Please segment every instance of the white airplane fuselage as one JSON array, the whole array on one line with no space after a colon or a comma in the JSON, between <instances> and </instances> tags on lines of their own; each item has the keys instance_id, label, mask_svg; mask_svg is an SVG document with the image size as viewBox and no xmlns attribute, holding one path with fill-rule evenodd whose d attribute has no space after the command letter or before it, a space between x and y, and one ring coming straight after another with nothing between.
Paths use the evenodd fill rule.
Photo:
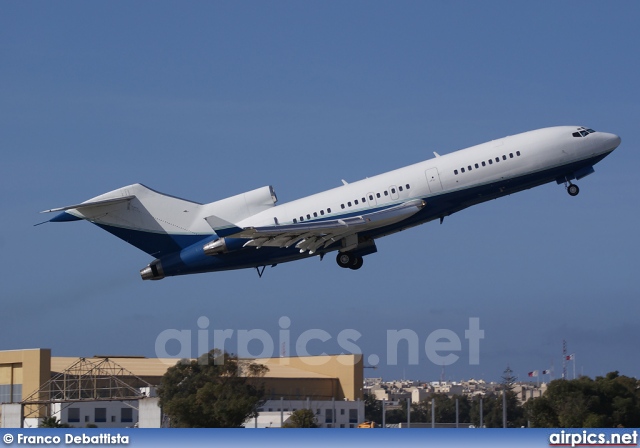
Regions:
<instances>
[{"instance_id":1,"label":"white airplane fuselage","mask_svg":"<svg viewBox=\"0 0 640 448\"><path fill-rule=\"evenodd\" d=\"M166 276L273 265L338 250L338 265L355 269L362 267L362 256L376 252L375 239L436 219L440 219L473 205L550 182L564 183L572 196L580 191L572 181L593 173L593 166L613 151L621 142L617 135L571 126L540 129L502 138L444 155L279 205L265 192L253 202L248 196L241 202L246 209L221 201L204 205L172 198L182 210L159 219L153 208L154 201L160 202L167 197L138 184L117 190L87 201L76 208L63 208L65 216L51 221L87 219L159 258L141 271L143 279L159 279ZM127 215L138 201L155 217L153 224L140 217L138 223ZM109 207L126 218L111 222L98 217L101 207ZM97 202L125 201L129 210L125 212L123 205L101 204ZM162 237L170 237L176 246L166 245ZM193 212L188 221L184 221L186 211ZM159 249L155 251L152 244L157 240Z\"/></svg>"}]
</instances>

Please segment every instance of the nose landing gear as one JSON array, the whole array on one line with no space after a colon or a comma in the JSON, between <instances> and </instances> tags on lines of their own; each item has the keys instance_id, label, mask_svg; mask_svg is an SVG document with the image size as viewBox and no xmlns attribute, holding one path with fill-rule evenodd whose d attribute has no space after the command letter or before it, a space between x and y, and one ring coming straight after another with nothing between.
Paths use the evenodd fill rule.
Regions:
<instances>
[{"instance_id":1,"label":"nose landing gear","mask_svg":"<svg viewBox=\"0 0 640 448\"><path fill-rule=\"evenodd\" d=\"M568 194L571 196L576 196L579 194L579 190L580 191L578 186L569 182L567 186L566 186Z\"/></svg>"}]
</instances>

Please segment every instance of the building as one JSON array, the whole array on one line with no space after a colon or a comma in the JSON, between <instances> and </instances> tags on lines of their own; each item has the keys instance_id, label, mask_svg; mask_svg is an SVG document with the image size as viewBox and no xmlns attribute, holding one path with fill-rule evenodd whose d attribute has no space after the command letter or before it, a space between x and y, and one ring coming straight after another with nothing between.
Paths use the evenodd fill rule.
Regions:
<instances>
[{"instance_id":1,"label":"building","mask_svg":"<svg viewBox=\"0 0 640 448\"><path fill-rule=\"evenodd\" d=\"M77 427L93 426L98 427L160 427L162 419L155 391L167 369L177 363L178 359L123 356L95 356L90 358L52 357L50 349L0 351L0 402L2 406L1 426L6 427L37 427L44 417L55 416L61 422ZM300 409L306 404L319 413L318 424L327 427L348 427L364 420L364 404L362 400L363 366L361 355L328 355L301 357L263 358L249 361L267 366L269 370L263 377L267 401L262 412L289 412L281 409Z\"/></svg>"}]
</instances>

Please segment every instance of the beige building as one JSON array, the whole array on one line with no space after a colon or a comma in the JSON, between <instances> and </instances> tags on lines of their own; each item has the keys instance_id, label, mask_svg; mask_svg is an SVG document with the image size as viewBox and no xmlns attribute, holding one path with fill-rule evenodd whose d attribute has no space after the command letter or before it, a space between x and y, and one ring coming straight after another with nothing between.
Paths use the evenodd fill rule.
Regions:
<instances>
[{"instance_id":1,"label":"beige building","mask_svg":"<svg viewBox=\"0 0 640 448\"><path fill-rule=\"evenodd\" d=\"M173 366L180 360L167 358L157 358L106 356L97 356L90 358L52 357L50 349L0 351L0 404L27 402L22 409L24 420L31 419L30 425L36 425L41 418L55 414L62 421L76 426L95 425L99 427L118 427L131 426L138 421L137 403L133 404L130 399L117 400L119 396L129 398L141 388L150 391L161 382L162 377L169 367ZM320 356L254 359L250 361L267 366L269 370L263 377L267 400L358 401L362 401L363 364L361 355L328 355ZM102 381L93 391L77 390L82 388L81 378L86 371L101 371ZM71 406L59 403L76 403ZM56 406L51 406L50 402L57 402Z\"/></svg>"}]
</instances>

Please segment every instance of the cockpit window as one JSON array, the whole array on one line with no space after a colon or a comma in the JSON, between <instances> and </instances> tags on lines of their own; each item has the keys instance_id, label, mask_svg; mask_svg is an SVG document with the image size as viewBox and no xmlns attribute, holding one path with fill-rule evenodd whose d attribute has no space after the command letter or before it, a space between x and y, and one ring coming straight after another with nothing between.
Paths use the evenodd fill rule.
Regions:
<instances>
[{"instance_id":1,"label":"cockpit window","mask_svg":"<svg viewBox=\"0 0 640 448\"><path fill-rule=\"evenodd\" d=\"M572 133L572 136L575 137L585 137L589 134L596 132L595 130L589 128L579 127L577 132Z\"/></svg>"}]
</instances>

